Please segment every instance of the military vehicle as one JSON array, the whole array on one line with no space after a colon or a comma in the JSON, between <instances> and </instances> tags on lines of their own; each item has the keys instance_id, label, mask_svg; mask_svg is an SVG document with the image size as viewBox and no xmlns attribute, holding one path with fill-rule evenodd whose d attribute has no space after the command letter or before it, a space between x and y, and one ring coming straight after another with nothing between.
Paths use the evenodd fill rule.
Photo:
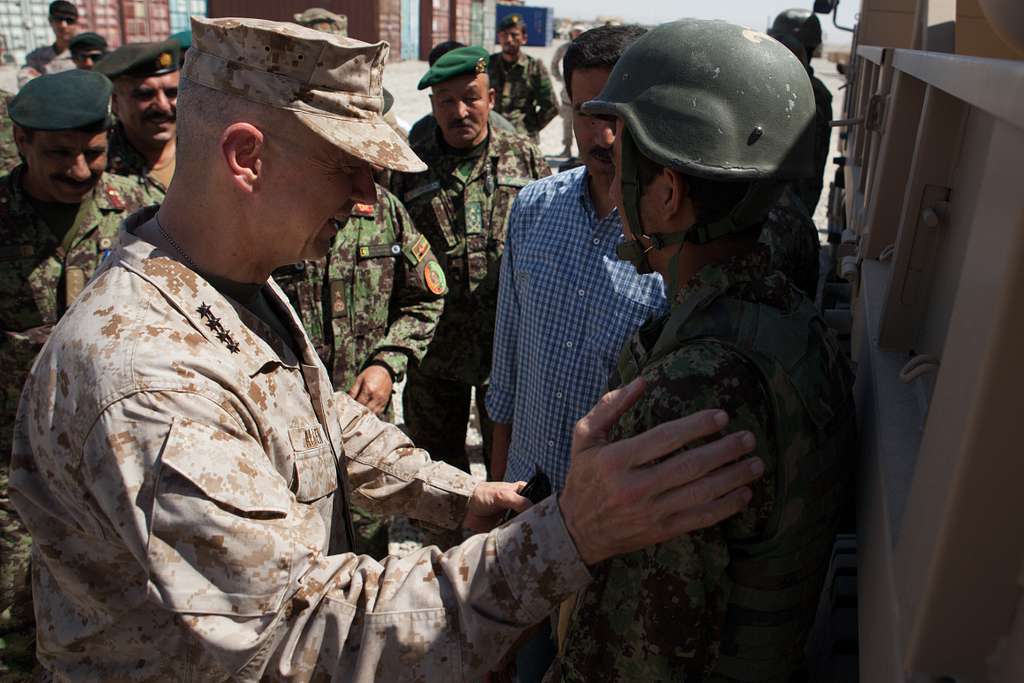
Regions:
<instances>
[{"instance_id":1,"label":"military vehicle","mask_svg":"<svg viewBox=\"0 0 1024 683\"><path fill-rule=\"evenodd\" d=\"M820 295L827 317L848 339L857 368L856 400L861 438L855 522L838 543L810 651L816 662L811 681L1016 683L1024 681L1024 298L1024 3L1020 0L862 0L839 118L840 150L828 208L831 276ZM814 11L836 17L836 0L817 0Z\"/></svg>"}]
</instances>

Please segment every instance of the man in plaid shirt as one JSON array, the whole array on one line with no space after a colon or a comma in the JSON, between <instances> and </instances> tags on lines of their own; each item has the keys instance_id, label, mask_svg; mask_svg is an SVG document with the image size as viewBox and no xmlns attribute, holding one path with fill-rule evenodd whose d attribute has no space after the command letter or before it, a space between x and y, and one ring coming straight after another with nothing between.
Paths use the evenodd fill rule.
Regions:
<instances>
[{"instance_id":1,"label":"man in plaid shirt","mask_svg":"<svg viewBox=\"0 0 1024 683\"><path fill-rule=\"evenodd\" d=\"M492 476L512 481L530 479L538 467L549 476L556 491L562 489L568 469L572 427L598 400L625 340L649 317L666 309L660 275L639 275L629 263L618 260L615 250L622 240L622 224L608 192L615 171L611 159L615 123L582 114L579 106L599 93L621 52L645 31L634 26L596 28L581 35L566 52L563 71L574 111L574 129L584 166L531 184L520 193L512 209L501 271L491 384L485 403L495 423Z\"/></svg>"}]
</instances>

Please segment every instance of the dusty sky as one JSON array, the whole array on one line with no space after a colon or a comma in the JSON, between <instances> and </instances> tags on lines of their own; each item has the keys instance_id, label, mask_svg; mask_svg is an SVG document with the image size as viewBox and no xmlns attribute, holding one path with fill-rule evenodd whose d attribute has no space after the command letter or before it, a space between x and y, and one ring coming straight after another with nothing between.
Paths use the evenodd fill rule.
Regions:
<instances>
[{"instance_id":1,"label":"dusty sky","mask_svg":"<svg viewBox=\"0 0 1024 683\"><path fill-rule=\"evenodd\" d=\"M763 30L767 24L778 12L791 7L812 7L813 0L640 0L631 3L620 0L527 0L526 4L554 7L556 17L570 17L582 20L591 20L600 15L621 16L628 20L651 24L683 17L716 18L724 19ZM839 7L839 24L852 27L860 5L860 0L841 0ZM826 43L850 43L850 34L836 29L832 24L831 17L821 16Z\"/></svg>"}]
</instances>

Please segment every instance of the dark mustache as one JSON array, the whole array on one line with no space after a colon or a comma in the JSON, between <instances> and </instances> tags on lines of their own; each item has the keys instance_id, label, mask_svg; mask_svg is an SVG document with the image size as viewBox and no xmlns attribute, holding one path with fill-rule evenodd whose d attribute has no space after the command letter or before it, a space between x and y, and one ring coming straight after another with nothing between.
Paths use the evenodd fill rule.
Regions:
<instances>
[{"instance_id":1,"label":"dark mustache","mask_svg":"<svg viewBox=\"0 0 1024 683\"><path fill-rule=\"evenodd\" d=\"M148 112L143 116L143 120L149 122L156 122L160 123L169 122L176 122L176 111L169 114L157 111L151 111L153 112Z\"/></svg>"},{"instance_id":2,"label":"dark mustache","mask_svg":"<svg viewBox=\"0 0 1024 683\"><path fill-rule=\"evenodd\" d=\"M75 189L83 189L94 185L98 182L99 176L94 174L88 180L82 181L77 181L65 176L51 176L51 178L54 182L66 185Z\"/></svg>"},{"instance_id":3,"label":"dark mustache","mask_svg":"<svg viewBox=\"0 0 1024 683\"><path fill-rule=\"evenodd\" d=\"M589 154L591 157L611 164L612 160L611 150L598 146L590 147Z\"/></svg>"}]
</instances>

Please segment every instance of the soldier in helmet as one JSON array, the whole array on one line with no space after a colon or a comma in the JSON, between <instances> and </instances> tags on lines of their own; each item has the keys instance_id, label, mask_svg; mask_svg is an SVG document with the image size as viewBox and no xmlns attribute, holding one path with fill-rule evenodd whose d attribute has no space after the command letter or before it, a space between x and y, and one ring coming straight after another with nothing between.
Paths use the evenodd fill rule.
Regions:
<instances>
[{"instance_id":1,"label":"soldier in helmet","mask_svg":"<svg viewBox=\"0 0 1024 683\"><path fill-rule=\"evenodd\" d=\"M7 680L3 674L32 671L33 615L28 569L30 538L8 503L8 472L17 403L32 362L54 327L114 245L120 221L143 203L141 195L128 180L105 174L111 83L96 72L74 70L37 77L26 84L8 106L14 137L23 163L0 180L0 367L4 368L0 389L0 599L0 633L7 646L0 654L0 678Z\"/></svg>"},{"instance_id":2,"label":"soldier in helmet","mask_svg":"<svg viewBox=\"0 0 1024 683\"><path fill-rule=\"evenodd\" d=\"M496 92L495 110L511 122L519 132L528 135L535 144L539 144L539 133L558 113L558 105L547 69L541 61L526 54L522 49L528 38L526 25L519 14L511 14L500 22L498 37L502 48L501 52L490 55L488 70L491 86Z\"/></svg>"},{"instance_id":3,"label":"soldier in helmet","mask_svg":"<svg viewBox=\"0 0 1024 683\"><path fill-rule=\"evenodd\" d=\"M176 140L177 98L180 76L179 43L173 39L156 43L139 43L122 46L105 57L95 68L114 82L112 105L118 121L111 134L108 172L133 178L146 195L147 204L157 204L163 201L176 167Z\"/></svg>"},{"instance_id":4,"label":"soldier in helmet","mask_svg":"<svg viewBox=\"0 0 1024 683\"><path fill-rule=\"evenodd\" d=\"M641 328L622 350L612 387L643 376L649 388L644 398L618 421L612 438L625 438L692 410L714 406L741 416L729 427L754 435L766 468L748 511L715 527L611 560L593 569L594 581L577 597L556 679L567 681L791 681L802 667L802 648L813 618L849 476L853 430L850 368L816 309L783 274L771 270L767 249L757 237L785 182L806 173L813 144L814 100L804 67L781 45L764 34L721 21L683 20L658 27L636 41L616 65L602 93L582 107L588 114L616 118L614 195L622 216L627 241L619 251L641 271L659 271L668 284L671 312Z\"/></svg>"},{"instance_id":5,"label":"soldier in helmet","mask_svg":"<svg viewBox=\"0 0 1024 683\"><path fill-rule=\"evenodd\" d=\"M821 55L822 29L817 15L806 9L790 9L778 14L768 32L773 37L781 40L783 35L795 37L803 47L805 55L804 63L812 85L815 101L815 130L813 163L815 174L796 183L797 194L812 216L820 199L824 181L824 174L831 148L832 95L827 86L814 74L811 59Z\"/></svg>"}]
</instances>

